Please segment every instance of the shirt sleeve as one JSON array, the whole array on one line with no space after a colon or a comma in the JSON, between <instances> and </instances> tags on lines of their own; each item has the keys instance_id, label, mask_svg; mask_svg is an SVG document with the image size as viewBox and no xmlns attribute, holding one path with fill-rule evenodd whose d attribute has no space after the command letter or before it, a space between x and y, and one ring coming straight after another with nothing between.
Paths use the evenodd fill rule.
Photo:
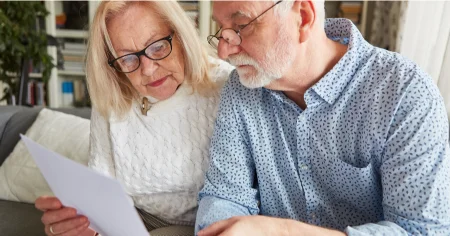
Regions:
<instances>
[{"instance_id":1,"label":"shirt sleeve","mask_svg":"<svg viewBox=\"0 0 450 236\"><path fill-rule=\"evenodd\" d=\"M115 170L110 139L109 124L105 118L100 115L96 109L92 109L90 129L90 151L89 149L90 158L88 164L89 167L98 172L110 177L115 177Z\"/></svg>"},{"instance_id":2,"label":"shirt sleeve","mask_svg":"<svg viewBox=\"0 0 450 236\"><path fill-rule=\"evenodd\" d=\"M448 140L449 134L448 118L445 111L445 107L437 89L433 86L428 86L420 81L416 83L411 83L398 106L390 126L381 163L380 170L382 189L384 221L376 223L350 227L346 228L346 233L351 236L362 235L450 235L450 176L450 156Z\"/></svg>"},{"instance_id":3,"label":"shirt sleeve","mask_svg":"<svg viewBox=\"0 0 450 236\"><path fill-rule=\"evenodd\" d=\"M257 190L254 186L255 174L255 167L251 153L239 129L235 113L232 105L233 89L228 82L222 92L222 96L213 136L211 142L210 154L211 158L209 169L206 174L205 184L199 195L199 207L196 222L196 232L206 227L215 222L235 216L242 215L254 215L259 213L257 197Z\"/></svg>"}]
</instances>

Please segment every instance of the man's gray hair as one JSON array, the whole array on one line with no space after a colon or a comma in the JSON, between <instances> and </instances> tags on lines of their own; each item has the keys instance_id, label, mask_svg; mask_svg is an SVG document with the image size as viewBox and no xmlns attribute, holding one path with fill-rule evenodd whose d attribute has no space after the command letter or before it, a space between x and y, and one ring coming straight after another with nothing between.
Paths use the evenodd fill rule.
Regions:
<instances>
[{"instance_id":1,"label":"man's gray hair","mask_svg":"<svg viewBox=\"0 0 450 236\"><path fill-rule=\"evenodd\" d=\"M277 6L275 7L275 11L278 16L285 16L289 11L292 7L294 3L294 0L285 0ZM324 25L325 19L325 9L324 0L314 0L315 7L316 9L317 19L319 20L319 24ZM278 2L278 0L273 0L274 3Z\"/></svg>"}]
</instances>

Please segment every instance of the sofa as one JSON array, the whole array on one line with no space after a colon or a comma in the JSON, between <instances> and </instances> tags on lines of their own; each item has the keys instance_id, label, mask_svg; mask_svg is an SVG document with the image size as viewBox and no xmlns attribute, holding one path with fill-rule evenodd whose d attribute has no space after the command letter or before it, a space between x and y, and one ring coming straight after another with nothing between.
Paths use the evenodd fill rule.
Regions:
<instances>
[{"instance_id":1,"label":"sofa","mask_svg":"<svg viewBox=\"0 0 450 236\"><path fill-rule=\"evenodd\" d=\"M37 176L35 172L40 172L33 162L34 169L27 165L24 169L28 168L28 174L23 176L22 182L16 181L9 181L7 185L10 183L15 184L22 184L21 188L34 191L41 189L48 189L49 192L44 191L42 194L38 191L31 195L25 191L16 191L17 195L15 201L2 199L8 199L8 193L5 197L5 180L13 173L23 174L25 172L4 171L11 166L11 157L13 157L29 155L20 139L19 134L24 134L46 147L53 146L54 149L49 148L63 155L61 151L70 154L65 156L82 164L87 165L88 156L89 128L89 120L91 113L91 109L87 108L63 108L50 110L41 108L34 108L19 106L0 106L0 236L40 236L45 235L43 224L41 222L42 213L35 208L33 202L39 196L52 194L47 185L39 185L40 182L45 182L42 176ZM180 236L193 235L194 231L193 227L185 226L171 226L153 230L149 233L153 236ZM51 142L49 146L43 145L43 137L47 137L47 145ZM65 141L65 146L74 146L67 148L61 147ZM22 152L16 151L22 148ZM35 134L37 129L39 134ZM54 135L59 137L52 137ZM13 155L19 153L19 155Z\"/></svg>"},{"instance_id":2,"label":"sofa","mask_svg":"<svg viewBox=\"0 0 450 236\"><path fill-rule=\"evenodd\" d=\"M0 235L5 236L40 236L45 235L43 225L41 222L42 213L36 209L33 204L4 200L0 200ZM29 127L32 125L42 108L33 108L21 106L0 106L0 166L4 163L5 159L9 156L20 139L19 135L20 133L25 134ZM58 111L84 118L89 119L91 111L89 108L74 109L66 108L56 109Z\"/></svg>"},{"instance_id":3,"label":"sofa","mask_svg":"<svg viewBox=\"0 0 450 236\"><path fill-rule=\"evenodd\" d=\"M40 236L45 235L43 226L40 219L43 214L36 209L33 204L14 201L0 200L0 236ZM35 121L42 108L33 108L17 106L0 106L0 168L13 150L19 141L19 133L25 134ZM182 227L166 227L168 228L158 229L150 232L152 236L187 235L185 231L192 231L192 229L186 229ZM84 118L89 119L91 111L89 108L75 109L65 108L54 110Z\"/></svg>"}]
</instances>

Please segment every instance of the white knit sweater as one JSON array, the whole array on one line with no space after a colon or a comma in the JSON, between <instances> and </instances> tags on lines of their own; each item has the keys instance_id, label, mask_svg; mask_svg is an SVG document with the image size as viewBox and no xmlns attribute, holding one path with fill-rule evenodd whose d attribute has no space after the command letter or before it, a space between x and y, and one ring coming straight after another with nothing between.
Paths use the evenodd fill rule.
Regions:
<instances>
[{"instance_id":1,"label":"white knit sweater","mask_svg":"<svg viewBox=\"0 0 450 236\"><path fill-rule=\"evenodd\" d=\"M219 100L219 94L208 98L192 92L192 88L184 82L172 97L166 100L158 102L148 111L147 116L142 115L139 105L136 101L124 120L118 121L112 118L106 120L94 109L91 116L90 157L89 166L97 171L114 178L121 182L134 201L135 206L172 224L187 225L194 225L197 206L197 195L204 182L204 175L209 163L209 150L210 138L212 134ZM221 88L233 68L228 64L222 61L211 59L218 65L210 71L210 76Z\"/></svg>"}]
</instances>

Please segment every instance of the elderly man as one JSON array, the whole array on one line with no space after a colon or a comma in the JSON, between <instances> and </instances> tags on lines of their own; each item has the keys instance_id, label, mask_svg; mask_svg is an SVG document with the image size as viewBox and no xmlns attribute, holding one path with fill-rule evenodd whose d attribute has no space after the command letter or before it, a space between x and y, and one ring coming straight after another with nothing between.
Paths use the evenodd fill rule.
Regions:
<instances>
[{"instance_id":1,"label":"elderly man","mask_svg":"<svg viewBox=\"0 0 450 236\"><path fill-rule=\"evenodd\" d=\"M217 47L219 57L230 61L236 67L223 91L211 148L211 161L204 188L199 194L200 202L196 226L199 235L423 235L450 235L450 168L447 118L442 99L431 78L412 62L395 53L374 47L367 43L352 23L344 19L324 19L323 2L302 1L286 2L215 2L213 6L213 18L222 28L209 39L210 44Z\"/></svg>"}]
</instances>

